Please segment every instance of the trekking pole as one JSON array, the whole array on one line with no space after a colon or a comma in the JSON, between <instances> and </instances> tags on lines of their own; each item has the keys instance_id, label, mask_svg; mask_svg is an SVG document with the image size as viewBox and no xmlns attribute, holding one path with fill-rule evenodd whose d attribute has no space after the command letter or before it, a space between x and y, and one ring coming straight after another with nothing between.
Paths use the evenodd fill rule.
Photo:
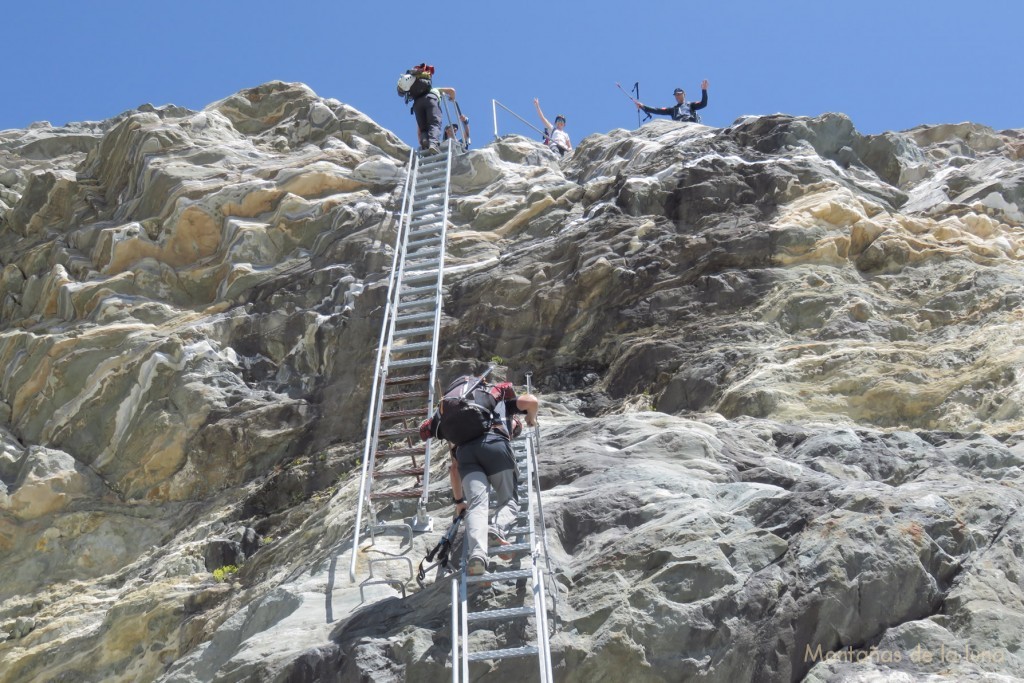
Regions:
<instances>
[{"instance_id":1,"label":"trekking pole","mask_svg":"<svg viewBox=\"0 0 1024 683\"><path fill-rule=\"evenodd\" d=\"M441 102L443 111L442 142L444 139L444 134L447 129L449 124L456 122L452 120L451 112L445 95L441 94ZM443 123L446 119L447 123Z\"/></svg>"},{"instance_id":2,"label":"trekking pole","mask_svg":"<svg viewBox=\"0 0 1024 683\"><path fill-rule=\"evenodd\" d=\"M619 82L614 83L618 89L629 99L635 104L639 104L638 100L634 98L626 91L624 89Z\"/></svg>"},{"instance_id":3,"label":"trekking pole","mask_svg":"<svg viewBox=\"0 0 1024 683\"><path fill-rule=\"evenodd\" d=\"M633 84L633 89L636 90L637 96L637 101L640 101L640 81ZM637 129L644 124L640 119L640 113L644 110L637 110ZM643 121L650 121L651 116L645 112L643 114Z\"/></svg>"},{"instance_id":4,"label":"trekking pole","mask_svg":"<svg viewBox=\"0 0 1024 683\"><path fill-rule=\"evenodd\" d=\"M460 107L456 101L453 101L458 119L458 123L463 132L463 140L467 147L470 143L468 124L462 121L463 117Z\"/></svg>"},{"instance_id":5,"label":"trekking pole","mask_svg":"<svg viewBox=\"0 0 1024 683\"><path fill-rule=\"evenodd\" d=\"M632 85L634 87L629 91L637 93L637 101L640 101L640 81L638 81ZM641 123L640 118L640 110L637 110L637 128L639 128Z\"/></svg>"},{"instance_id":6,"label":"trekking pole","mask_svg":"<svg viewBox=\"0 0 1024 683\"><path fill-rule=\"evenodd\" d=\"M614 83L618 89L631 101L636 105L640 105L641 104L638 100L634 98L623 88L619 82ZM638 107L638 119L639 121L640 111ZM649 114L647 118L650 118ZM637 84L638 87L638 81Z\"/></svg>"}]
</instances>

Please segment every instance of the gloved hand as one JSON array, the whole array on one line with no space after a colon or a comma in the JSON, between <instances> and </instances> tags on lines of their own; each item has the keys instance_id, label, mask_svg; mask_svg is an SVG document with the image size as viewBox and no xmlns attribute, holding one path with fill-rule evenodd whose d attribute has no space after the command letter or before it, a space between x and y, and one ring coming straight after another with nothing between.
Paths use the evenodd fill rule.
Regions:
<instances>
[{"instance_id":1,"label":"gloved hand","mask_svg":"<svg viewBox=\"0 0 1024 683\"><path fill-rule=\"evenodd\" d=\"M431 419L427 418L420 424L419 429L419 435L422 441L428 441L431 437Z\"/></svg>"}]
</instances>

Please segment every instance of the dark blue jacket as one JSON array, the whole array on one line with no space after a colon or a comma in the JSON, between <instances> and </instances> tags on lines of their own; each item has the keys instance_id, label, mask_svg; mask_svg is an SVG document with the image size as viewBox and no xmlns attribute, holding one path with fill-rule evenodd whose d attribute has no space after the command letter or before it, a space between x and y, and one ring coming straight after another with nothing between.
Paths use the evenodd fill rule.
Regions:
<instances>
[{"instance_id":1,"label":"dark blue jacket","mask_svg":"<svg viewBox=\"0 0 1024 683\"><path fill-rule=\"evenodd\" d=\"M664 108L659 108L643 106L642 110L649 114L670 115L673 120L687 122L699 122L701 118L697 115L696 111L707 106L708 100L707 90L702 90L702 98L700 102L688 102L678 103L672 107Z\"/></svg>"}]
</instances>

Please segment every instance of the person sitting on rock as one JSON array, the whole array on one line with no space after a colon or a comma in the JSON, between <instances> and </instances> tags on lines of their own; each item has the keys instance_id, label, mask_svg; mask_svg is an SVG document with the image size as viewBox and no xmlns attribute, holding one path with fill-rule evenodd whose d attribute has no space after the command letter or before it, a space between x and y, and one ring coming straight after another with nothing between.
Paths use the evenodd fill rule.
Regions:
<instances>
[{"instance_id":1,"label":"person sitting on rock","mask_svg":"<svg viewBox=\"0 0 1024 683\"><path fill-rule=\"evenodd\" d=\"M566 119L562 114L556 115L554 126L551 123L544 115L541 109L538 98L533 99L538 114L544 126L545 144L560 157L564 157L564 155L572 150L571 140L565 131Z\"/></svg>"},{"instance_id":2,"label":"person sitting on rock","mask_svg":"<svg viewBox=\"0 0 1024 683\"><path fill-rule=\"evenodd\" d=\"M702 96L700 102L686 102L685 90L677 87L673 93L677 103L672 107L660 108L650 107L645 105L635 100L637 108L649 114L670 115L672 120L684 122L700 122L700 118L696 111L707 106L708 100L708 80L706 79L701 82Z\"/></svg>"},{"instance_id":3,"label":"person sitting on rock","mask_svg":"<svg viewBox=\"0 0 1024 683\"><path fill-rule=\"evenodd\" d=\"M487 569L488 535L500 545L506 545L505 535L514 526L519 512L518 471L510 440L516 433L515 414L525 414L527 425L535 425L539 400L531 394L516 395L511 382L487 385L481 377L462 376L452 382L432 416L421 423L419 433L423 441L433 438L446 439L452 443L452 457L449 471L456 516L465 510L467 553L467 573L474 576L483 574ZM476 421L474 428L483 432L478 436L463 440L458 433L476 433L454 419L453 401L476 404L472 414ZM488 484L494 488L497 503L492 524L488 524ZM512 557L498 555L504 560ZM488 412L490 417L482 418Z\"/></svg>"}]
</instances>

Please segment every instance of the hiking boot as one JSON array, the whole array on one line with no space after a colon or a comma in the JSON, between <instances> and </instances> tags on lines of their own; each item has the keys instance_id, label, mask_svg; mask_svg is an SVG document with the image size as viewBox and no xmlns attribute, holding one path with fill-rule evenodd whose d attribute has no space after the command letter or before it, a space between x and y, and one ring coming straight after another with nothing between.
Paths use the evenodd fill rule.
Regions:
<instances>
[{"instance_id":1,"label":"hiking boot","mask_svg":"<svg viewBox=\"0 0 1024 683\"><path fill-rule=\"evenodd\" d=\"M477 557L473 557L469 559L467 566L467 575L472 576L478 576L484 574L486 571L486 561Z\"/></svg>"},{"instance_id":2,"label":"hiking boot","mask_svg":"<svg viewBox=\"0 0 1024 683\"><path fill-rule=\"evenodd\" d=\"M435 155L440 153L441 149L437 143L431 143L429 146L421 150L421 156L426 157Z\"/></svg>"},{"instance_id":3,"label":"hiking boot","mask_svg":"<svg viewBox=\"0 0 1024 683\"><path fill-rule=\"evenodd\" d=\"M503 533L498 529L494 527L490 528L488 533L489 543L492 546L501 546L510 545L510 542L506 540ZM498 558L504 561L508 561L514 558L514 554L499 554Z\"/></svg>"}]
</instances>

